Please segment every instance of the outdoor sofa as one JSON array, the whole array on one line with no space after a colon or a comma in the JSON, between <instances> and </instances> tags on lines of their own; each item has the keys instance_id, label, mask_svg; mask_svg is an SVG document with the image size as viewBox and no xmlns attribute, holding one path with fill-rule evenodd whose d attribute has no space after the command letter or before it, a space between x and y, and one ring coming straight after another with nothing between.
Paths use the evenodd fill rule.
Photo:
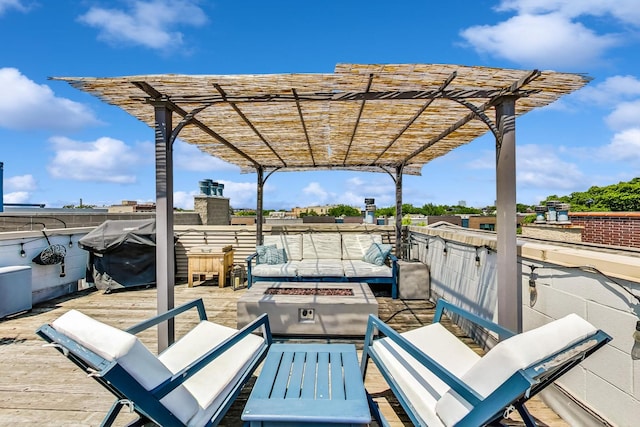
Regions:
<instances>
[{"instance_id":1,"label":"outdoor sofa","mask_svg":"<svg viewBox=\"0 0 640 427\"><path fill-rule=\"evenodd\" d=\"M382 243L382 235L373 233L300 233L292 234L264 235L263 245L259 245L256 252L247 258L248 286L260 281L309 282L363 282L369 284L390 284L392 298L398 298L397 278L398 274L397 257L391 254L392 245Z\"/></svg>"}]
</instances>

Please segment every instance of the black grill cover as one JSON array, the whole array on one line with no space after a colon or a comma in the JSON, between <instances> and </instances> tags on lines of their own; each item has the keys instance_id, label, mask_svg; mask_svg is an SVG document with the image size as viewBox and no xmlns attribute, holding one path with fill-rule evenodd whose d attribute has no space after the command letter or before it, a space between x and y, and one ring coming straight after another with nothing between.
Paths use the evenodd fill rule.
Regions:
<instances>
[{"instance_id":1,"label":"black grill cover","mask_svg":"<svg viewBox=\"0 0 640 427\"><path fill-rule=\"evenodd\" d=\"M80 239L78 243L81 248L90 252L86 278L88 282L94 283L97 288L109 292L114 289L156 285L156 234L155 219L145 219L143 220L108 220Z\"/></svg>"}]
</instances>

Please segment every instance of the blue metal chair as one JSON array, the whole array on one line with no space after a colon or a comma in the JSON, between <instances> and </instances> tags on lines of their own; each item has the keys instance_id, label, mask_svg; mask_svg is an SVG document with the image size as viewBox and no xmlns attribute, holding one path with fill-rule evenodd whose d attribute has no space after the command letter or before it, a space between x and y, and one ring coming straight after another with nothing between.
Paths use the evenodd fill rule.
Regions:
<instances>
[{"instance_id":1,"label":"blue metal chair","mask_svg":"<svg viewBox=\"0 0 640 427\"><path fill-rule=\"evenodd\" d=\"M36 333L85 371L114 395L116 400L103 421L102 426L112 426L123 406L127 406L140 416L135 425L141 425L150 421L162 426L210 426L218 424L265 355L272 341L267 315L263 315L240 331L207 321L204 305L200 298L124 330L112 327L74 310L69 311L50 324L42 325ZM145 330L193 308L197 309L200 321L195 327L157 356L147 349L135 335ZM262 336L253 333L262 329Z\"/></svg>"},{"instance_id":2,"label":"blue metal chair","mask_svg":"<svg viewBox=\"0 0 640 427\"><path fill-rule=\"evenodd\" d=\"M498 422L513 409L518 411L527 426L536 426L535 421L524 406L527 401L609 341L611 337L574 313L540 327L517 335L496 324L440 299L437 304L433 324L400 334L372 314L369 318L361 365L363 378L365 377L369 358L374 362L414 424L418 426L481 426ZM439 323L445 310L506 338L482 356L477 354ZM368 397L373 415L380 425L388 425L374 401Z\"/></svg>"}]
</instances>

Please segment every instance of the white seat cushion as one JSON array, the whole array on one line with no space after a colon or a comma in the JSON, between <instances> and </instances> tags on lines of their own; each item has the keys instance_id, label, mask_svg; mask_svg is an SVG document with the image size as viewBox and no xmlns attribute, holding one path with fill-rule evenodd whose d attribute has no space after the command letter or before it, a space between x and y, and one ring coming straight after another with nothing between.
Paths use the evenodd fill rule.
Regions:
<instances>
[{"instance_id":1,"label":"white seat cushion","mask_svg":"<svg viewBox=\"0 0 640 427\"><path fill-rule=\"evenodd\" d=\"M297 264L297 275L303 277L344 277L344 272L341 259L304 259Z\"/></svg>"},{"instance_id":2,"label":"white seat cushion","mask_svg":"<svg viewBox=\"0 0 640 427\"><path fill-rule=\"evenodd\" d=\"M295 277L297 274L297 266L300 261L292 261L282 264L276 264L272 265L268 264L259 264L252 267L252 276L271 277Z\"/></svg>"},{"instance_id":3,"label":"white seat cushion","mask_svg":"<svg viewBox=\"0 0 640 427\"><path fill-rule=\"evenodd\" d=\"M342 236L342 260L362 260L365 254L373 242L374 243L382 243L382 239L381 235L377 234L344 233Z\"/></svg>"},{"instance_id":4,"label":"white seat cushion","mask_svg":"<svg viewBox=\"0 0 640 427\"><path fill-rule=\"evenodd\" d=\"M172 373L163 363L140 342L136 336L96 320L76 310L71 310L60 317L51 324L53 328L109 361L115 361L147 390L151 390L170 377ZM196 400L183 386L179 386L161 400L161 403L185 424L198 412L198 404Z\"/></svg>"},{"instance_id":5,"label":"white seat cushion","mask_svg":"<svg viewBox=\"0 0 640 427\"><path fill-rule=\"evenodd\" d=\"M271 245L275 244L277 248L281 248L285 249L288 261L297 261L301 260L303 256L302 239L302 234L282 234L278 235L265 235L263 238L263 245Z\"/></svg>"},{"instance_id":6,"label":"white seat cushion","mask_svg":"<svg viewBox=\"0 0 640 427\"><path fill-rule=\"evenodd\" d=\"M579 341L596 332L596 328L588 322L575 314L571 314L532 330L514 336L499 343L493 348L462 376L461 380L482 396L487 397L517 371L528 367ZM447 427L453 425L466 415L473 408L455 392L450 391L442 397L436 406L437 414Z\"/></svg>"},{"instance_id":7,"label":"white seat cushion","mask_svg":"<svg viewBox=\"0 0 640 427\"><path fill-rule=\"evenodd\" d=\"M392 268L386 265L379 266L362 260L344 260L342 261L345 277L392 277Z\"/></svg>"},{"instance_id":8,"label":"white seat cushion","mask_svg":"<svg viewBox=\"0 0 640 427\"><path fill-rule=\"evenodd\" d=\"M430 371L387 337L374 341L373 347L384 365L390 372L394 379L405 393L409 404L413 406L418 416L422 418L425 425L434 426L443 426L435 411L436 404L440 397L448 391L449 387ZM481 358L439 323L435 323L400 334L405 338L447 370L457 376L461 376Z\"/></svg>"},{"instance_id":9,"label":"white seat cushion","mask_svg":"<svg viewBox=\"0 0 640 427\"><path fill-rule=\"evenodd\" d=\"M225 352L185 382L184 386L191 393L198 403L198 412L188 424L194 426L204 425L206 420L211 418L228 396L240 377L246 370L252 358L256 355L264 341L260 336L250 334ZM207 321L203 321L165 351L158 357L172 373L178 372L235 333L237 330Z\"/></svg>"}]
</instances>

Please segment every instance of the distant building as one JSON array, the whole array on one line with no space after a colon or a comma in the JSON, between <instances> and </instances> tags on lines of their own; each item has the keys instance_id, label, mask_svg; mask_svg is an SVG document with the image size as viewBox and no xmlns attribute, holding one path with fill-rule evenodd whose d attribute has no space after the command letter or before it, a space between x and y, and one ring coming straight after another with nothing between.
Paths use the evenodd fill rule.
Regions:
<instances>
[{"instance_id":1,"label":"distant building","mask_svg":"<svg viewBox=\"0 0 640 427\"><path fill-rule=\"evenodd\" d=\"M318 206L300 207L296 207L292 209L292 213L294 216L299 218L303 214L307 214L312 211L319 215L328 215L329 210L336 207L336 205L326 205L322 206Z\"/></svg>"},{"instance_id":2,"label":"distant building","mask_svg":"<svg viewBox=\"0 0 640 427\"><path fill-rule=\"evenodd\" d=\"M156 208L155 203L139 203L136 201L127 200L123 200L121 205L113 205L108 208L108 213L125 213L148 212L155 212Z\"/></svg>"}]
</instances>

